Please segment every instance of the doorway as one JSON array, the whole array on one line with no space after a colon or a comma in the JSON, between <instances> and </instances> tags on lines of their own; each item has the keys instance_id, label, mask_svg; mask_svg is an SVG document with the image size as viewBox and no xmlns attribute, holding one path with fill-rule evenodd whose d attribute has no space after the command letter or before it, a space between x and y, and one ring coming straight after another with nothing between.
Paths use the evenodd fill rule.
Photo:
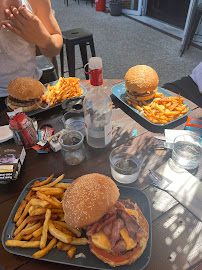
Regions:
<instances>
[{"instance_id":1,"label":"doorway","mask_svg":"<svg viewBox=\"0 0 202 270\"><path fill-rule=\"evenodd\" d=\"M122 3L122 12L123 14L136 15L141 15L142 7L142 1L144 0L123 0Z\"/></svg>"},{"instance_id":2,"label":"doorway","mask_svg":"<svg viewBox=\"0 0 202 270\"><path fill-rule=\"evenodd\" d=\"M147 9L146 14L147 16L158 20L164 22L182 29L184 29L185 24L188 11L189 8L190 0L147 0Z\"/></svg>"}]
</instances>

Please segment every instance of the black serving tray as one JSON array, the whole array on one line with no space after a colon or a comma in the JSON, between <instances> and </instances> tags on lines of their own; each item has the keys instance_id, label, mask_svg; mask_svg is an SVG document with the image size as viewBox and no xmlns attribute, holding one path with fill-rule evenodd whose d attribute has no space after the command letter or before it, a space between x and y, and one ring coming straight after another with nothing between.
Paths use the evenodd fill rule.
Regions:
<instances>
[{"instance_id":1,"label":"black serving tray","mask_svg":"<svg viewBox=\"0 0 202 270\"><path fill-rule=\"evenodd\" d=\"M122 186L118 186L120 193L120 199L130 199L133 203L137 203L143 214L147 220L149 227L149 237L146 249L140 258L130 265L119 266L115 268L117 269L124 270L140 270L145 268L149 262L151 254L152 240L152 230L151 213L150 204L148 199L146 195L140 190L134 188ZM86 258L76 258L68 259L66 254L67 253L56 248L52 249L48 254L37 260L40 260L68 265L77 266L86 268L101 269L114 269L107 264L100 260L92 253L91 253L88 245L83 246L76 246L77 249L76 254L82 253L85 254ZM27 257L32 258L33 253L40 249L32 248L8 247L5 245L5 241L13 239L13 233L16 227L13 221L16 212L21 203L26 196L30 189L30 186L33 185L36 180L40 180L41 181L47 179L43 177L38 178L33 180L26 185L15 204L11 212L3 231L2 236L2 242L4 249L13 254ZM64 178L61 182L70 183L74 180L66 180Z\"/></svg>"}]
</instances>

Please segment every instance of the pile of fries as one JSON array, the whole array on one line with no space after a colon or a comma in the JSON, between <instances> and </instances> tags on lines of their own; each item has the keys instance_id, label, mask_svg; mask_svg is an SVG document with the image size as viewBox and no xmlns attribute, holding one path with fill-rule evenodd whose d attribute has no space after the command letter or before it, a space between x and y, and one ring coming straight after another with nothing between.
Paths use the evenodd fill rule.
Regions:
<instances>
[{"instance_id":1,"label":"pile of fries","mask_svg":"<svg viewBox=\"0 0 202 270\"><path fill-rule=\"evenodd\" d=\"M132 106L139 111L151 122L157 124L166 124L182 116L188 112L189 108L186 104L183 104L184 97L183 99L180 95L177 97L172 96L166 97L164 97L162 93L156 93L155 97L151 102L141 101L131 101L130 99L126 98L127 103L131 106Z\"/></svg>"},{"instance_id":2,"label":"pile of fries","mask_svg":"<svg viewBox=\"0 0 202 270\"><path fill-rule=\"evenodd\" d=\"M50 250L57 246L59 250L67 251L67 257L71 259L74 255L76 251L76 247L73 245L86 245L88 242L87 238L81 238L82 231L71 226L64 222L64 214L62 206L62 201L64 194L70 183L65 183L59 182L63 179L64 175L59 176L55 181L51 181L54 175L52 175L45 180L41 182L38 180L30 187L31 189L19 207L14 217L14 221L16 225L16 229L13 233L13 240L7 240L5 244L10 247L39 248L39 250L32 255L34 259L40 258L47 254Z\"/></svg>"},{"instance_id":3,"label":"pile of fries","mask_svg":"<svg viewBox=\"0 0 202 270\"><path fill-rule=\"evenodd\" d=\"M83 89L81 88L79 82L81 80L75 77L64 78L60 77L58 81L54 86L50 86L50 84L48 84L46 94L42 96L42 100L51 106L53 106L57 103L62 102L68 98L77 97L81 96L83 93Z\"/></svg>"}]
</instances>

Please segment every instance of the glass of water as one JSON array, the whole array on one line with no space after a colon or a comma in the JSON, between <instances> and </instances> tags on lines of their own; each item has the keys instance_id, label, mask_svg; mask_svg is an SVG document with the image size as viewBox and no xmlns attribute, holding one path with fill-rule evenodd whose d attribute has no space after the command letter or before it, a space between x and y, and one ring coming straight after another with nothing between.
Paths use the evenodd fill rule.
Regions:
<instances>
[{"instance_id":1,"label":"glass of water","mask_svg":"<svg viewBox=\"0 0 202 270\"><path fill-rule=\"evenodd\" d=\"M111 171L113 178L117 181L124 184L128 184L133 182L137 180L140 172L141 166L143 162L143 157L139 154L131 147L124 146L120 146L112 150L109 157L110 161Z\"/></svg>"},{"instance_id":2,"label":"glass of water","mask_svg":"<svg viewBox=\"0 0 202 270\"><path fill-rule=\"evenodd\" d=\"M202 140L200 137L193 135L180 135L175 138L174 142L174 146L172 152L172 159L178 166L187 170L192 170L196 169L199 165L202 154Z\"/></svg>"}]
</instances>

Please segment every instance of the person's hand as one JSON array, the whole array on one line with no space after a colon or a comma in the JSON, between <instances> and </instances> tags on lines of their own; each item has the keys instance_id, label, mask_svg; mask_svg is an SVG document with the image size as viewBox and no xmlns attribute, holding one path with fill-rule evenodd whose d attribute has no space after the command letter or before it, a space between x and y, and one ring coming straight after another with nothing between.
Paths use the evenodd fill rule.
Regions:
<instances>
[{"instance_id":1,"label":"person's hand","mask_svg":"<svg viewBox=\"0 0 202 270\"><path fill-rule=\"evenodd\" d=\"M5 22L1 23L7 27L7 28L21 37L28 42L36 45L42 48L45 48L47 43L49 42L50 35L38 17L27 10L25 6L21 6L18 8L11 6L11 9L6 9L5 12L9 20L13 22L15 26L12 25L7 22Z\"/></svg>"}]
</instances>

